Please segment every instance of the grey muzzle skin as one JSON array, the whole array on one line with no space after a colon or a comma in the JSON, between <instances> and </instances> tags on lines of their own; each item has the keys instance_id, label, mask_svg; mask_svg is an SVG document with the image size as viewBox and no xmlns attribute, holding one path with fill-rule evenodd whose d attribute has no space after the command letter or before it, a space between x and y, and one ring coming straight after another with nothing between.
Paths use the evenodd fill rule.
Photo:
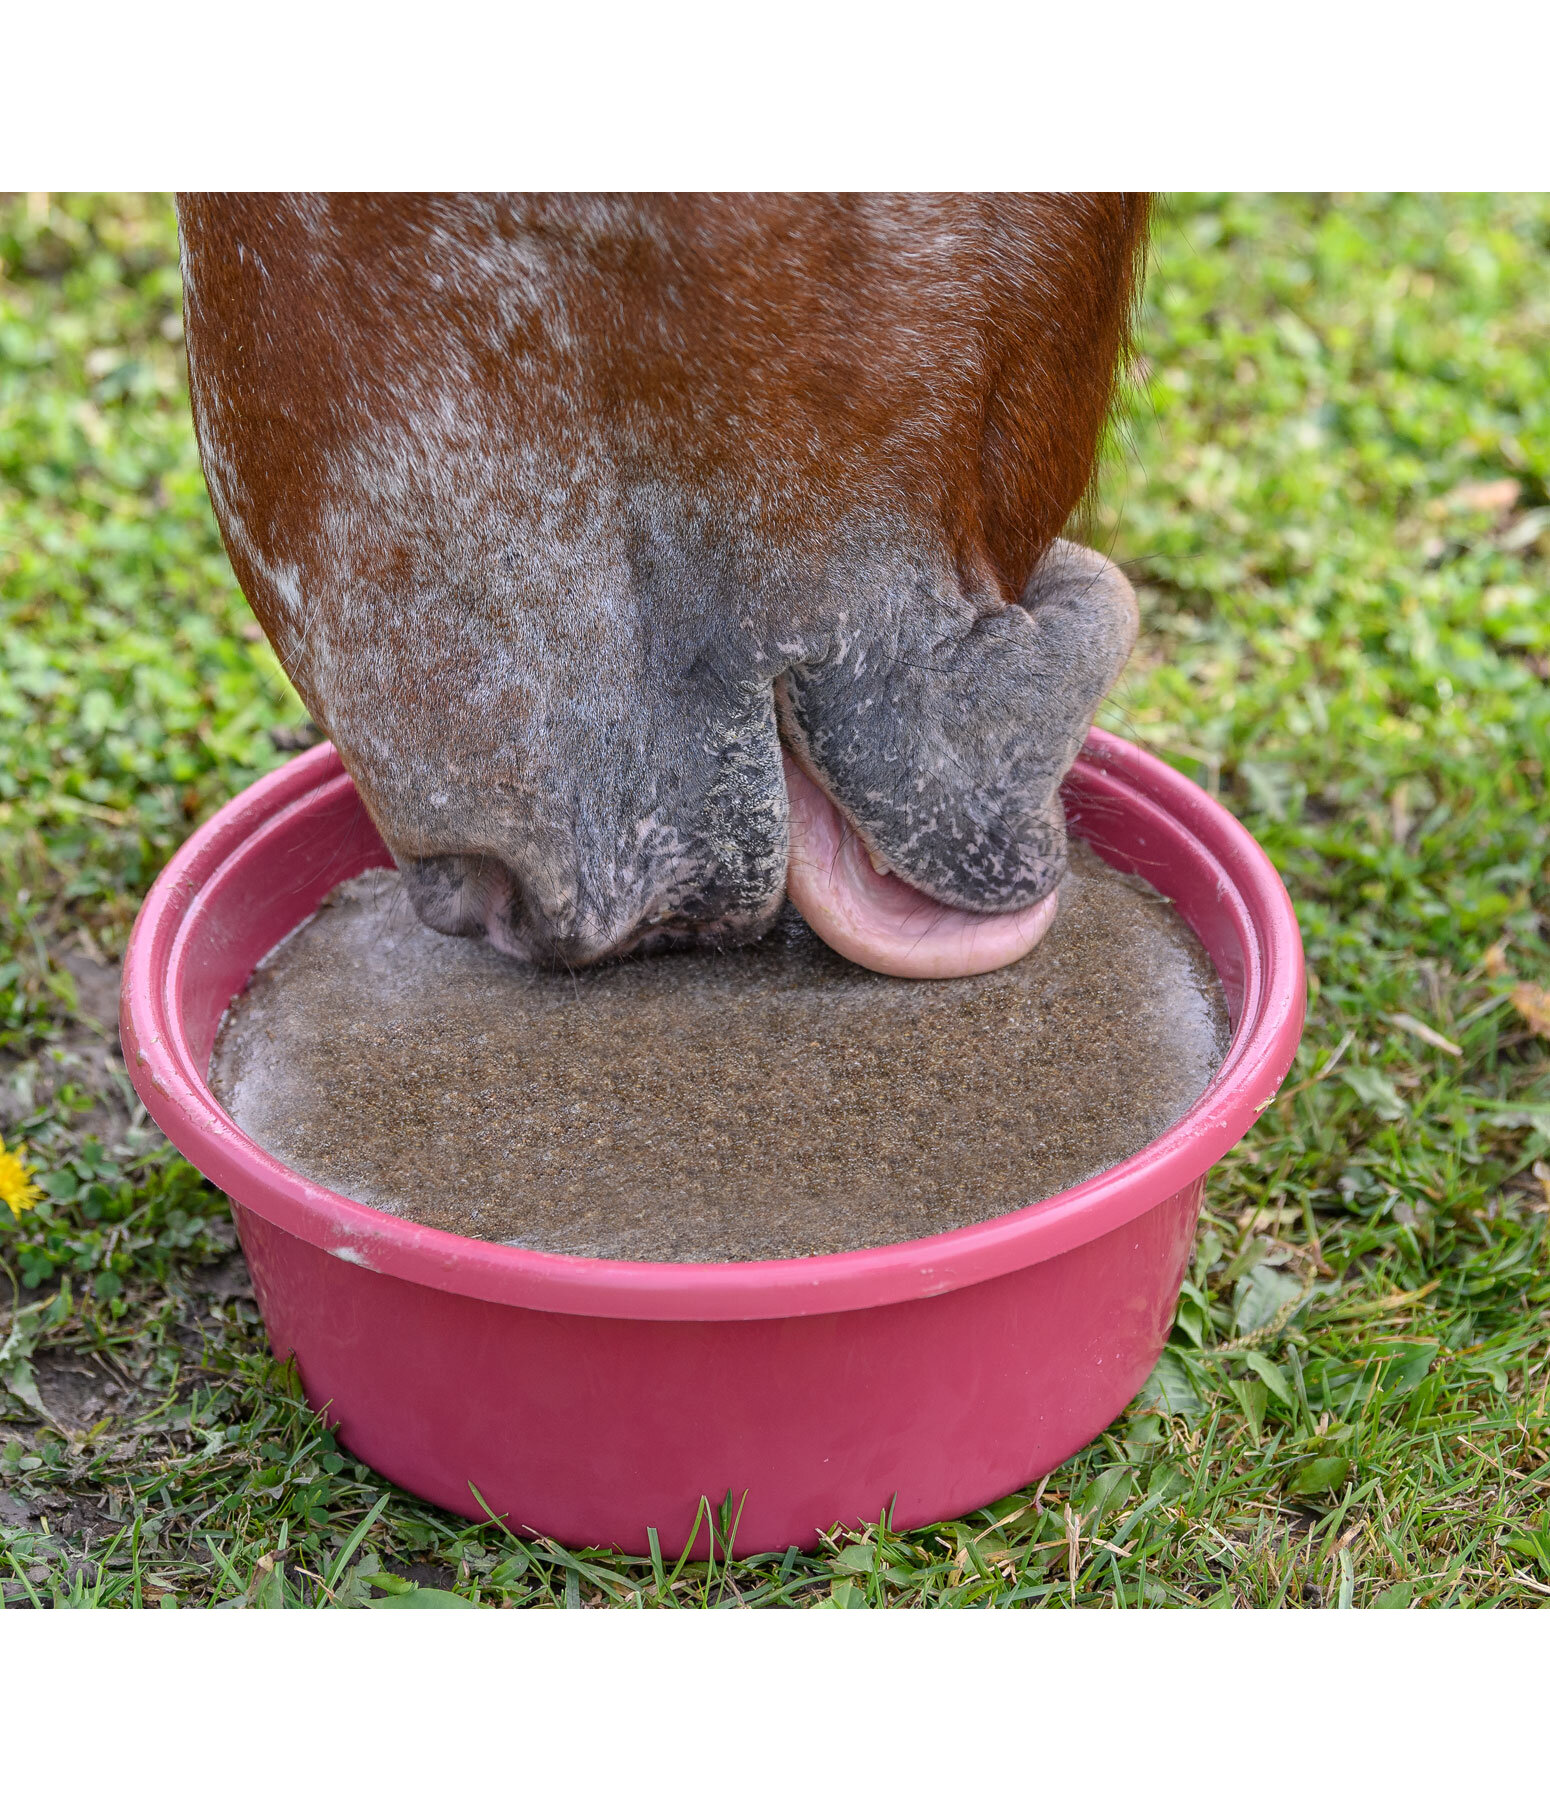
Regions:
<instances>
[{"instance_id":1,"label":"grey muzzle skin","mask_svg":"<svg viewBox=\"0 0 1550 1800\"><path fill-rule=\"evenodd\" d=\"M780 750L783 737L861 837L873 862L943 905L993 915L1031 906L1056 886L1065 868L1065 829L1058 791L1103 698L1119 677L1137 635L1136 599L1121 569L1097 552L1059 539L1045 555L1017 605L970 603L949 587L924 580L880 589L848 580L831 593L824 628L759 634L745 617L733 630L660 630L633 639L646 652L633 670L611 656L560 705L551 683L537 732L501 745L481 771L461 754L448 766L425 768L382 809L391 817L432 790L442 800L432 825L445 846L398 853L407 893L422 921L440 931L487 937L502 952L546 965L577 967L629 952L691 942L730 945L757 937L772 921L784 896L788 819ZM489 734L471 723L464 751ZM409 745L399 767L415 767Z\"/></svg>"},{"instance_id":2,"label":"grey muzzle skin","mask_svg":"<svg viewBox=\"0 0 1550 1800\"><path fill-rule=\"evenodd\" d=\"M940 903L979 913L1015 912L1045 897L1065 871L1065 828L1058 787L1077 755L1100 701L1118 678L1134 644L1138 617L1132 587L1118 567L1095 551L1058 539L1039 566L1019 605L982 615L962 631L948 609L923 605L907 615L911 633L890 644L850 644L829 663L789 670L780 689L781 723L786 736L882 865Z\"/></svg>"}]
</instances>

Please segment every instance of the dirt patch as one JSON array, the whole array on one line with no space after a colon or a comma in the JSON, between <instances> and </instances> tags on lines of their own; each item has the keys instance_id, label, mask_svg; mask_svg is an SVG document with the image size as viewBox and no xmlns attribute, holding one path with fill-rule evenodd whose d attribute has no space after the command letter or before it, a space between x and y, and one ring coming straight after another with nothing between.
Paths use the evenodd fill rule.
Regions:
<instances>
[{"instance_id":1,"label":"dirt patch","mask_svg":"<svg viewBox=\"0 0 1550 1800\"><path fill-rule=\"evenodd\" d=\"M113 1045L117 1045L121 969L119 963L90 957L80 950L55 951L51 960L71 974L75 984L78 1000L76 1015L88 1029L83 1035L91 1035L90 1026L96 1025Z\"/></svg>"},{"instance_id":2,"label":"dirt patch","mask_svg":"<svg viewBox=\"0 0 1550 1800\"><path fill-rule=\"evenodd\" d=\"M72 1352L42 1349L34 1354L31 1362L39 1396L52 1419L72 1434L85 1431L105 1417L116 1417L136 1398L133 1388L92 1358Z\"/></svg>"},{"instance_id":3,"label":"dirt patch","mask_svg":"<svg viewBox=\"0 0 1550 1800\"><path fill-rule=\"evenodd\" d=\"M50 961L74 978L79 1005L62 1029L51 1035L46 1045L29 1056L0 1055L0 1133L9 1133L23 1120L50 1108L68 1086L88 1095L93 1103L88 1111L69 1107L72 1137L78 1139L94 1135L106 1143L145 1117L123 1067L118 1035L120 964L94 959L75 949L54 949Z\"/></svg>"},{"instance_id":4,"label":"dirt patch","mask_svg":"<svg viewBox=\"0 0 1550 1800\"><path fill-rule=\"evenodd\" d=\"M186 1283L190 1291L222 1303L236 1299L252 1301L254 1297L249 1270L241 1251L237 1250L221 1261L206 1265L190 1272Z\"/></svg>"}]
</instances>

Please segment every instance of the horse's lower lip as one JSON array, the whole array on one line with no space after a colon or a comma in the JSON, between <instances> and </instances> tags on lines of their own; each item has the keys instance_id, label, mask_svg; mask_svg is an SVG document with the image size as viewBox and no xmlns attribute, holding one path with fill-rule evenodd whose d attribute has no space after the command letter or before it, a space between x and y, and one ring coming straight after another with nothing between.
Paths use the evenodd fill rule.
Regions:
<instances>
[{"instance_id":1,"label":"horse's lower lip","mask_svg":"<svg viewBox=\"0 0 1550 1800\"><path fill-rule=\"evenodd\" d=\"M891 874L879 874L858 834L789 752L784 758L791 819L787 894L814 931L845 958L882 973L919 978L948 978L985 973L1017 961L1039 941L1055 917L1058 896L1053 892L1032 906L1006 915L975 914L937 902Z\"/></svg>"}]
</instances>

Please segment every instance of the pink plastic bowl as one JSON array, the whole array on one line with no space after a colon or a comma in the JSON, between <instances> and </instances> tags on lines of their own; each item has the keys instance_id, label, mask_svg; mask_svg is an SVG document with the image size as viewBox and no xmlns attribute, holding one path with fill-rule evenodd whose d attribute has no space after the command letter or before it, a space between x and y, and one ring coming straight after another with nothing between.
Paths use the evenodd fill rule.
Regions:
<instances>
[{"instance_id":1,"label":"pink plastic bowl","mask_svg":"<svg viewBox=\"0 0 1550 1800\"><path fill-rule=\"evenodd\" d=\"M1302 946L1290 899L1267 857L1227 811L1154 757L1096 730L1064 787L1069 821L1113 866L1142 874L1172 900L1206 946L1228 995L1235 1031L1224 1066L1190 1113L1136 1156L1080 1186L987 1223L889 1247L802 1259L720 1264L635 1263L554 1255L470 1240L379 1213L308 1181L243 1135L213 1098L205 1077L219 1019L258 961L344 878L391 861L331 746L311 750L237 796L189 840L152 887L125 959L121 1028L127 1066L146 1107L176 1147L229 1196L275 1354L294 1352L306 1395L355 1455L413 1493L473 1518L487 1505L519 1531L646 1554L650 1526L675 1556L693 1531L700 1499L743 1501L736 1546L742 1552L813 1546L821 1529L890 1515L900 1529L966 1513L1042 1477L1115 1419L1144 1383L1169 1333L1207 1173L1276 1094L1297 1047L1303 1016Z\"/></svg>"}]
</instances>

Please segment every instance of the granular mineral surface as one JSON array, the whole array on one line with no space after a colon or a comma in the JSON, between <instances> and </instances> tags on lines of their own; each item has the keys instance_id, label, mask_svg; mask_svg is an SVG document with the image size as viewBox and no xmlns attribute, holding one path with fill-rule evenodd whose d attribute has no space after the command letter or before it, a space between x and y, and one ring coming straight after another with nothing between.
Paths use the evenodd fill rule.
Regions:
<instances>
[{"instance_id":1,"label":"granular mineral surface","mask_svg":"<svg viewBox=\"0 0 1550 1800\"><path fill-rule=\"evenodd\" d=\"M248 1136L320 1184L379 1209L464 1235L562 1253L660 1262L793 1257L886 1244L985 1220L1055 1193L1127 1157L1177 1120L1203 1091L1228 1047L1228 1009L1204 950L1167 901L1074 841L1056 924L1022 963L968 980L911 982L874 974L839 959L789 910L762 942L736 951L657 955L568 974L531 969L478 942L439 936L417 922L392 870L352 878L265 960L223 1020L210 1070L215 1095Z\"/></svg>"}]
</instances>

